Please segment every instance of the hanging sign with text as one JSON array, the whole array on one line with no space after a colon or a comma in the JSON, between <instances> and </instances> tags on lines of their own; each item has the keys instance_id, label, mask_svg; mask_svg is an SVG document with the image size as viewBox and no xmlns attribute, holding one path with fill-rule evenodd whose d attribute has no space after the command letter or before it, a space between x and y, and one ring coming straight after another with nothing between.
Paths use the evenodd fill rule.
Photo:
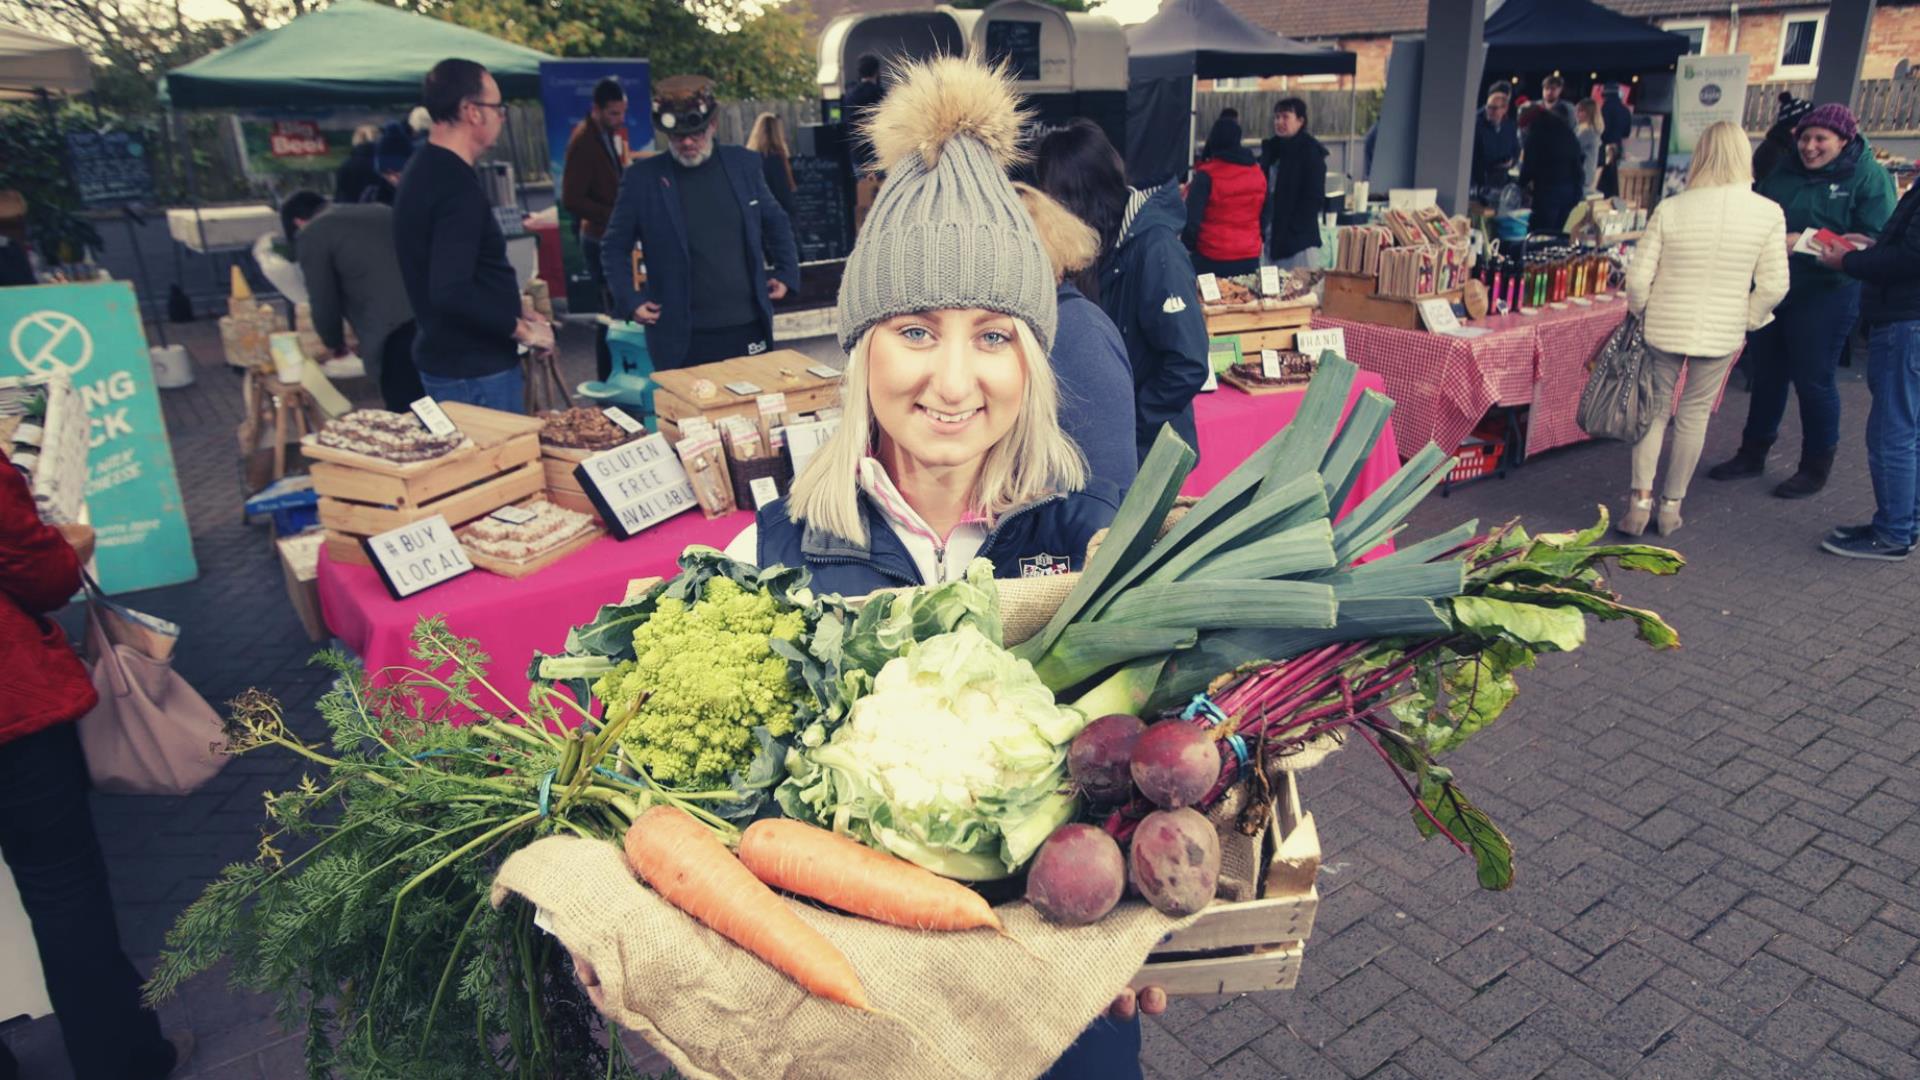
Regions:
<instances>
[{"instance_id":1,"label":"hanging sign with text","mask_svg":"<svg viewBox=\"0 0 1920 1080\"><path fill-rule=\"evenodd\" d=\"M575 474L603 519L610 525L618 539L624 540L699 504L685 470L663 434L657 433L591 457L576 467Z\"/></svg>"}]
</instances>

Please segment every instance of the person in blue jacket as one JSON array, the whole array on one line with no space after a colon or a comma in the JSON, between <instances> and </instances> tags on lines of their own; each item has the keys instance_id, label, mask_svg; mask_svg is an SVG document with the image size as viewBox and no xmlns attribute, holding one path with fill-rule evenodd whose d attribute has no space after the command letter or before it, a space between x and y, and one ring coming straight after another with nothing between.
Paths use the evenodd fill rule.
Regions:
<instances>
[{"instance_id":1,"label":"person in blue jacket","mask_svg":"<svg viewBox=\"0 0 1920 1080\"><path fill-rule=\"evenodd\" d=\"M1177 183L1170 181L1145 191L1128 187L1121 158L1100 127L1081 117L1045 137L1037 153L1036 178L1040 188L1090 226L1100 238L1100 259L1076 284L1105 311L1119 329L1131 362L1134 392L1136 457L1143 461L1162 425L1167 424L1198 453L1199 444L1192 402L1208 376L1208 336L1192 263L1179 237L1187 218Z\"/></svg>"},{"instance_id":2,"label":"person in blue jacket","mask_svg":"<svg viewBox=\"0 0 1920 1080\"><path fill-rule=\"evenodd\" d=\"M761 155L737 146L716 146L711 125L717 108L710 79L700 76L673 76L657 85L652 116L668 152L635 162L622 177L615 206L602 239L601 260L617 314L643 324L654 370L667 370L764 352L772 345L773 303L799 287L798 253L790 219L766 185ZM631 253L639 243L648 276L643 290L634 289Z\"/></svg>"}]
</instances>

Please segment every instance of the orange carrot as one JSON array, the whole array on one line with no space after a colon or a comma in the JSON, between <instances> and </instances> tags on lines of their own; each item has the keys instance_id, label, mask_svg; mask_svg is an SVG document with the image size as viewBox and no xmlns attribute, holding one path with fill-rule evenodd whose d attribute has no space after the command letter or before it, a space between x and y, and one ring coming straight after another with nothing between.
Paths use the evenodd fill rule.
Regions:
<instances>
[{"instance_id":1,"label":"orange carrot","mask_svg":"<svg viewBox=\"0 0 1920 1080\"><path fill-rule=\"evenodd\" d=\"M797 916L787 903L749 872L712 831L680 808L658 804L641 813L626 833L624 847L631 868L668 902L786 974L812 994L863 1010L872 1008L853 966L833 944Z\"/></svg>"},{"instance_id":2,"label":"orange carrot","mask_svg":"<svg viewBox=\"0 0 1920 1080\"><path fill-rule=\"evenodd\" d=\"M848 837L792 819L764 819L747 826L738 849L740 860L759 880L776 888L811 898L843 910L897 926L928 930L1001 929L1000 921L980 894L909 862L868 847Z\"/></svg>"}]
</instances>

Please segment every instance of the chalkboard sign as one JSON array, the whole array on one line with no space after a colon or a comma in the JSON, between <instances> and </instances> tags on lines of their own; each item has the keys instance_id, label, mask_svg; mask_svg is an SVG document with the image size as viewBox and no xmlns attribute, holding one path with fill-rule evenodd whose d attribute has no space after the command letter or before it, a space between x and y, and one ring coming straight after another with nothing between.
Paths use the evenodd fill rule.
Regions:
<instances>
[{"instance_id":1,"label":"chalkboard sign","mask_svg":"<svg viewBox=\"0 0 1920 1080\"><path fill-rule=\"evenodd\" d=\"M986 32L987 59L996 62L1005 60L1009 69L1019 81L1035 81L1041 77L1041 36L1042 24L1036 21L995 20L989 23Z\"/></svg>"},{"instance_id":2,"label":"chalkboard sign","mask_svg":"<svg viewBox=\"0 0 1920 1080\"><path fill-rule=\"evenodd\" d=\"M850 250L846 195L846 175L840 162L825 157L796 156L790 159L796 185L793 202L793 225L800 259L805 263L845 258Z\"/></svg>"},{"instance_id":3,"label":"chalkboard sign","mask_svg":"<svg viewBox=\"0 0 1920 1080\"><path fill-rule=\"evenodd\" d=\"M70 132L66 137L71 174L83 204L89 207L119 206L153 202L152 170L144 140L138 135L121 131L98 132Z\"/></svg>"}]
</instances>

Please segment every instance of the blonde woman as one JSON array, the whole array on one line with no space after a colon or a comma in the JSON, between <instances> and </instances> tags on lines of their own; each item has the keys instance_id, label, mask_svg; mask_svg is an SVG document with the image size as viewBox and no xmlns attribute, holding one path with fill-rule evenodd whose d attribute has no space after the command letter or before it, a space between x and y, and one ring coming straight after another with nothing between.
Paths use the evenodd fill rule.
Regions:
<instances>
[{"instance_id":1,"label":"blonde woman","mask_svg":"<svg viewBox=\"0 0 1920 1080\"><path fill-rule=\"evenodd\" d=\"M1656 376L1654 400L1664 412L1683 367L1686 371L1684 393L1672 419L1674 434L1656 526L1663 537L1681 528L1681 504L1700 456L1710 413L1746 333L1765 326L1788 289L1785 218L1778 204L1752 191L1751 152L1746 134L1733 122L1711 124L1696 144L1685 191L1659 202L1625 281L1629 310L1641 317ZM1641 535L1654 515L1653 482L1667 424L1663 414L1633 448L1631 503L1617 525L1622 534Z\"/></svg>"},{"instance_id":2,"label":"blonde woman","mask_svg":"<svg viewBox=\"0 0 1920 1080\"><path fill-rule=\"evenodd\" d=\"M757 118L745 144L746 148L762 155L764 174L767 185L784 211L791 217L793 213L793 194L797 187L791 164L791 155L782 120L773 112L762 112Z\"/></svg>"},{"instance_id":3,"label":"blonde woman","mask_svg":"<svg viewBox=\"0 0 1920 1080\"><path fill-rule=\"evenodd\" d=\"M1576 119L1575 132L1581 151L1582 198L1596 194L1602 138L1598 123L1598 107L1592 99L1588 98L1575 103L1573 110Z\"/></svg>"}]
</instances>

